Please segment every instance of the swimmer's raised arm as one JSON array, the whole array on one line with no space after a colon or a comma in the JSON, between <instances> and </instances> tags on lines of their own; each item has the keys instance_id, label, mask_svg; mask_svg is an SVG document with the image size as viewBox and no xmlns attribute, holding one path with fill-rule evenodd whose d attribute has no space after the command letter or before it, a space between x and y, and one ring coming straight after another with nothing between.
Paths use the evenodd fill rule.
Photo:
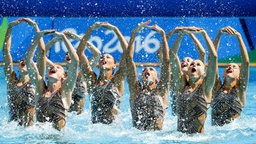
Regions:
<instances>
[{"instance_id":1,"label":"swimmer's raised arm","mask_svg":"<svg viewBox=\"0 0 256 144\"><path fill-rule=\"evenodd\" d=\"M96 22L91 26L90 26L82 38L79 44L77 52L78 54L82 52L84 52L84 50L86 46L86 44L88 40L91 35L92 31L97 29L101 27L101 23L100 22Z\"/></svg>"},{"instance_id":2,"label":"swimmer's raised arm","mask_svg":"<svg viewBox=\"0 0 256 144\"><path fill-rule=\"evenodd\" d=\"M27 51L24 58L25 60L25 62L28 68L28 72L31 76L32 77L34 78L30 80L32 81L32 83L36 85L40 85L38 84L38 80L42 78L44 76L41 76L36 65L33 60L33 57L35 53L36 47L38 43L42 36L54 33L56 31L54 30L46 30L38 32L37 32L36 36L31 43L28 50ZM41 67L46 67L45 64ZM45 55L44 55L40 57L45 57ZM37 65L39 65L38 63Z\"/></svg>"},{"instance_id":3,"label":"swimmer's raised arm","mask_svg":"<svg viewBox=\"0 0 256 144\"><path fill-rule=\"evenodd\" d=\"M92 68L96 67L100 58L101 54L101 53L98 48L94 46L91 42L87 41L87 46L90 51L92 54L92 56L89 61L91 68Z\"/></svg>"},{"instance_id":4,"label":"swimmer's raised arm","mask_svg":"<svg viewBox=\"0 0 256 144\"><path fill-rule=\"evenodd\" d=\"M27 66L29 76L31 79L31 83L36 86L36 91L40 93L41 94L43 92L45 85L44 79L44 75L40 75L38 68L38 64L36 65L33 60L33 57L35 53L36 49L36 47L42 36L53 33L56 31L54 30L45 30L43 31L37 32L36 36L31 43L28 50L27 51L24 58L25 62ZM38 98L38 94L36 94L35 97L36 107L38 103L37 103L39 96ZM47 64L43 63L45 65L39 66L42 67L46 67L46 65ZM45 57L45 55L44 55L40 57Z\"/></svg>"},{"instance_id":5,"label":"swimmer's raised arm","mask_svg":"<svg viewBox=\"0 0 256 144\"><path fill-rule=\"evenodd\" d=\"M180 31L181 31L181 27L177 27L173 29L169 32L168 33L166 36L167 42L169 42L169 41L172 36ZM159 61L160 61L161 64L162 61L163 54L162 51L162 47L164 46L161 45L157 52L157 56Z\"/></svg>"},{"instance_id":6,"label":"swimmer's raised arm","mask_svg":"<svg viewBox=\"0 0 256 144\"><path fill-rule=\"evenodd\" d=\"M62 37L56 37L52 39L46 44L45 49L46 50L45 53L48 53L50 48L56 43L64 40L63 39ZM74 33L69 31L65 31L64 33L67 38L71 39L78 40L80 41L82 38L82 37ZM54 64L50 59L46 58L46 62L48 66L53 66Z\"/></svg>"},{"instance_id":7,"label":"swimmer's raised arm","mask_svg":"<svg viewBox=\"0 0 256 144\"><path fill-rule=\"evenodd\" d=\"M162 37L162 42L161 47L162 45L162 61L160 67L161 67L160 80L157 86L157 89L160 94L161 97L162 95L164 106L166 109L168 106L168 86L170 79L170 61L169 52L169 48L165 32L162 28L157 25L153 25L151 28L159 33Z\"/></svg>"},{"instance_id":8,"label":"swimmer's raised arm","mask_svg":"<svg viewBox=\"0 0 256 144\"><path fill-rule=\"evenodd\" d=\"M63 84L63 88L62 91L66 94L63 96L67 96L67 100L71 105L71 97L72 93L75 83L75 82L77 78L77 74L79 62L79 59L74 48L71 43L63 33L55 32L55 35L62 38L66 46L71 58L71 62L69 66L66 79Z\"/></svg>"},{"instance_id":9,"label":"swimmer's raised arm","mask_svg":"<svg viewBox=\"0 0 256 144\"><path fill-rule=\"evenodd\" d=\"M249 58L247 50L243 40L242 37L239 32L235 31L234 32L234 33L238 40L240 49L240 53L242 58L240 77L240 82L239 86L240 98L241 101L243 106L245 105L246 101L246 92L249 79Z\"/></svg>"},{"instance_id":10,"label":"swimmer's raised arm","mask_svg":"<svg viewBox=\"0 0 256 144\"><path fill-rule=\"evenodd\" d=\"M136 67L133 59L134 51L134 43L136 38L136 34L143 29L143 27L147 26L151 21L146 21L148 22L143 22L139 24L136 28L133 29L131 37L129 42L127 51L126 56L126 63L127 69L126 67L127 72L126 73L130 75L128 77L127 75L128 82L130 93L130 102L134 103L133 102L137 93L139 92L140 84L138 80L138 78L136 74Z\"/></svg>"},{"instance_id":11,"label":"swimmer's raised arm","mask_svg":"<svg viewBox=\"0 0 256 144\"><path fill-rule=\"evenodd\" d=\"M87 57L84 52L88 43L88 40L93 30L95 30L101 27L101 23L99 22L97 22L90 26L83 37L80 42L77 50L77 54L79 58L80 62L80 67L82 71L85 78L86 80L87 78L87 87L89 93L91 90L91 86L93 85L92 81L95 81L97 78L93 70Z\"/></svg>"},{"instance_id":12,"label":"swimmer's raised arm","mask_svg":"<svg viewBox=\"0 0 256 144\"><path fill-rule=\"evenodd\" d=\"M46 53L48 53L51 47L57 42L63 41L64 40L60 37L56 37L52 39L46 44Z\"/></svg>"},{"instance_id":13,"label":"swimmer's raised arm","mask_svg":"<svg viewBox=\"0 0 256 144\"><path fill-rule=\"evenodd\" d=\"M7 80L8 83L14 80L15 80L16 76L16 75L13 69L13 62L12 57L10 51L12 40L12 28L17 25L21 23L22 21L22 19L18 19L18 20L13 21L9 23L5 37L4 41L3 50L3 54L4 70L5 76Z\"/></svg>"},{"instance_id":14,"label":"swimmer's raised arm","mask_svg":"<svg viewBox=\"0 0 256 144\"><path fill-rule=\"evenodd\" d=\"M202 45L200 41L196 38L194 34L191 33L189 34L196 46L199 52L199 58L197 59L201 60L205 65L206 61L206 54L205 50Z\"/></svg>"},{"instance_id":15,"label":"swimmer's raised arm","mask_svg":"<svg viewBox=\"0 0 256 144\"><path fill-rule=\"evenodd\" d=\"M149 26L147 27L151 28L157 32L162 36L162 54L163 54L161 66L161 72L160 81L158 85L161 90L164 90L163 94L167 92L166 90L168 90L168 84L170 77L170 61L169 52L169 48L167 40L165 33L165 32L162 28L157 25L152 25L154 26Z\"/></svg>"},{"instance_id":16,"label":"swimmer's raised arm","mask_svg":"<svg viewBox=\"0 0 256 144\"><path fill-rule=\"evenodd\" d=\"M46 60L45 57L42 57L42 54L43 56L46 50L45 49L45 44L42 36L38 43L38 48L39 46L37 57L37 65L40 75L43 76L45 75L46 69L45 67L40 67L44 65L45 62L46 64ZM36 32L40 32L40 30L38 24L36 22L29 18L23 18L26 23L31 26L33 26Z\"/></svg>"},{"instance_id":17,"label":"swimmer's raised arm","mask_svg":"<svg viewBox=\"0 0 256 144\"><path fill-rule=\"evenodd\" d=\"M35 29L37 32L39 28L36 23L30 19L28 18L20 18L16 20L9 23L5 37L3 49L3 57L5 65L4 66L4 72L8 82L10 82L16 78L16 75L13 70L13 64L12 57L10 53L11 43L12 29L13 27L18 25L23 22L25 22L30 25L32 25Z\"/></svg>"},{"instance_id":18,"label":"swimmer's raised arm","mask_svg":"<svg viewBox=\"0 0 256 144\"><path fill-rule=\"evenodd\" d=\"M124 81L126 77L126 53L128 45L128 43L123 35L118 28L118 27L115 26L107 22L101 24L102 27L107 29L109 30L113 30L117 36L121 45L123 52L119 65L119 67L117 71L114 76L114 82L116 86L117 86L121 93L123 93L124 89L123 91L124 87L123 89L124 84L120 84L125 82Z\"/></svg>"},{"instance_id":19,"label":"swimmer's raised arm","mask_svg":"<svg viewBox=\"0 0 256 144\"><path fill-rule=\"evenodd\" d=\"M180 44L184 35L185 34L181 31L178 36L174 42L174 44L173 44L171 49L170 50L169 55L170 53L170 60L171 68L173 76L173 80L176 86L176 91L179 91L181 89L185 82L185 77L182 72L180 61L178 55L178 50L180 46Z\"/></svg>"},{"instance_id":20,"label":"swimmer's raised arm","mask_svg":"<svg viewBox=\"0 0 256 144\"><path fill-rule=\"evenodd\" d=\"M215 49L216 53L218 53L219 46L221 37L224 31L226 31L225 28L221 28L218 32L217 36L216 37L213 42ZM219 76L218 70L219 71L217 66L216 71L216 77L220 77Z\"/></svg>"}]
</instances>

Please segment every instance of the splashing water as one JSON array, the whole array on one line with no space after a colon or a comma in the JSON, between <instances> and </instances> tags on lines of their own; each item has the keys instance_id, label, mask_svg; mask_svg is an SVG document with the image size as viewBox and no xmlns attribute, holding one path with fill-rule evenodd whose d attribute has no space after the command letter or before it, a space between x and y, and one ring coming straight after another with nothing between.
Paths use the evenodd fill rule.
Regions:
<instances>
[{"instance_id":1,"label":"splashing water","mask_svg":"<svg viewBox=\"0 0 256 144\"><path fill-rule=\"evenodd\" d=\"M51 127L51 123L40 123L36 122L33 126L25 128L17 125L17 122L8 122L8 111L6 89L6 84L4 77L1 77L0 81L4 84L0 91L0 95L2 98L0 101L0 141L3 143L227 143L254 143L256 138L256 113L255 109L256 105L256 96L254 91L256 87L256 80L252 78L256 76L256 68L251 68L249 84L247 94L247 102L240 118L227 125L220 127L215 127L211 126L211 118L210 114L211 108L208 110L208 114L205 125L205 134L197 134L189 135L177 132L177 117L171 115L171 107L168 108L165 116L164 127L162 131L141 131L132 127L132 121L129 103L129 92L127 82L125 85L125 93L121 102L119 115L117 116L118 120L114 123L110 125L98 124L92 124L90 118L91 113L89 103L89 98L86 96L85 110L82 114L78 115L71 113L68 114L67 123L66 127L60 132ZM142 72L143 67L138 67L137 70L138 74ZM4 71L0 71L2 76Z\"/></svg>"}]
</instances>

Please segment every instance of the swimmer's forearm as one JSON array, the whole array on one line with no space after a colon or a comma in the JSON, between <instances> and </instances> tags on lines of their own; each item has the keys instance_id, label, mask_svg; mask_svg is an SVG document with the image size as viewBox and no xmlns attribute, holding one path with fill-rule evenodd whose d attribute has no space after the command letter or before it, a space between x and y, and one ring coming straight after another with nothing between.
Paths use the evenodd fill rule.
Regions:
<instances>
[{"instance_id":1,"label":"swimmer's forearm","mask_svg":"<svg viewBox=\"0 0 256 144\"><path fill-rule=\"evenodd\" d=\"M114 33L115 32L120 42L121 46L123 50L123 54L125 52L128 46L128 43L125 38L117 27L115 25L114 29Z\"/></svg>"},{"instance_id":2,"label":"swimmer's forearm","mask_svg":"<svg viewBox=\"0 0 256 144\"><path fill-rule=\"evenodd\" d=\"M94 46L91 42L87 41L87 46L90 51L92 54L92 59L91 57L89 61L91 68L92 68L96 67L101 55L101 53L98 48Z\"/></svg>"},{"instance_id":3,"label":"swimmer's forearm","mask_svg":"<svg viewBox=\"0 0 256 144\"><path fill-rule=\"evenodd\" d=\"M50 43L49 41L46 45L45 48L46 52L45 50L46 54L49 50L55 43L63 40L61 37L56 37L52 39L51 38Z\"/></svg>"},{"instance_id":4,"label":"swimmer's forearm","mask_svg":"<svg viewBox=\"0 0 256 144\"><path fill-rule=\"evenodd\" d=\"M3 57L4 61L3 62L5 63L4 67L4 71L6 76L10 74L13 70L13 66L12 57L10 53L11 41L11 39L12 27L9 26L7 30L4 42L3 49Z\"/></svg>"},{"instance_id":5,"label":"swimmer's forearm","mask_svg":"<svg viewBox=\"0 0 256 144\"><path fill-rule=\"evenodd\" d=\"M241 69L240 76L240 90L242 91L246 91L247 89L247 87L249 79L249 58L247 50L243 40L240 34L237 35L237 36L240 48L240 51L242 59ZM242 98L239 99L244 99L244 104L246 99L245 97L247 96L245 96L246 94L244 94Z\"/></svg>"},{"instance_id":6,"label":"swimmer's forearm","mask_svg":"<svg viewBox=\"0 0 256 144\"><path fill-rule=\"evenodd\" d=\"M77 51L77 54L82 54L80 53L84 52L85 48L86 48L87 42L89 38L91 35L92 31L99 28L100 27L99 23L95 22L97 23L95 23L91 26L89 27L85 34L80 41Z\"/></svg>"},{"instance_id":7,"label":"swimmer's forearm","mask_svg":"<svg viewBox=\"0 0 256 144\"><path fill-rule=\"evenodd\" d=\"M195 38L195 35L191 33L192 34L189 34L196 46L199 52L199 58L197 59L201 60L205 65L206 59L206 54L205 50L202 45L201 43L197 38L196 36Z\"/></svg>"},{"instance_id":8,"label":"swimmer's forearm","mask_svg":"<svg viewBox=\"0 0 256 144\"><path fill-rule=\"evenodd\" d=\"M215 38L213 43L216 51L217 53L219 46L222 33L220 29L216 37L217 38Z\"/></svg>"},{"instance_id":9,"label":"swimmer's forearm","mask_svg":"<svg viewBox=\"0 0 256 144\"><path fill-rule=\"evenodd\" d=\"M212 89L214 85L216 79L216 75L217 71L216 72L217 66L217 54L215 50L214 45L211 40L207 33L204 31L203 30L203 35L205 39L209 50L208 61L208 65L206 77L206 81L205 92L207 98L207 102L210 102L212 98Z\"/></svg>"},{"instance_id":10,"label":"swimmer's forearm","mask_svg":"<svg viewBox=\"0 0 256 144\"><path fill-rule=\"evenodd\" d=\"M93 31L91 27L87 30L87 32L86 33L81 40L78 47L77 52L78 55L84 53L86 46L88 40L92 32Z\"/></svg>"},{"instance_id":11,"label":"swimmer's forearm","mask_svg":"<svg viewBox=\"0 0 256 144\"><path fill-rule=\"evenodd\" d=\"M183 32L179 33L179 34L174 43L172 46L171 51L172 49L172 53L177 54L180 47L181 42L184 35L184 33Z\"/></svg>"}]
</instances>

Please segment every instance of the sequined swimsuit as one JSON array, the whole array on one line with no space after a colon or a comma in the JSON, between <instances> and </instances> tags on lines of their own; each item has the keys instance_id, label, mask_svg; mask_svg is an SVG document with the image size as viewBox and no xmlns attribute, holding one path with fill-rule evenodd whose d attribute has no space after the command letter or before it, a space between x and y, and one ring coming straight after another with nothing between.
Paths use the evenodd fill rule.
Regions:
<instances>
[{"instance_id":1,"label":"sequined swimsuit","mask_svg":"<svg viewBox=\"0 0 256 144\"><path fill-rule=\"evenodd\" d=\"M24 84L21 86L17 86L18 81L13 84L13 86L9 89L8 90L8 103L9 107L10 121L14 120L20 122L20 125L26 125L27 122L26 119L23 114L26 113L27 113L28 109L36 107L35 106L34 98L35 92L35 90L33 86L29 83Z\"/></svg>"},{"instance_id":2,"label":"sequined swimsuit","mask_svg":"<svg viewBox=\"0 0 256 144\"><path fill-rule=\"evenodd\" d=\"M115 114L111 111L114 110L119 110L120 104L120 96L117 91L117 89L111 81L108 81L105 85L101 86L95 85L92 91L91 96L91 104L92 122L95 123L101 123L108 124L112 123L115 118Z\"/></svg>"},{"instance_id":3,"label":"sequined swimsuit","mask_svg":"<svg viewBox=\"0 0 256 144\"><path fill-rule=\"evenodd\" d=\"M134 101L134 104L132 108L133 126L138 129L141 130L160 130L161 128L157 125L156 121L160 119L163 119L164 115L164 108L163 103L160 99L160 96L156 94L156 90L155 89L149 92L147 91L141 91L136 97Z\"/></svg>"},{"instance_id":4,"label":"sequined swimsuit","mask_svg":"<svg viewBox=\"0 0 256 144\"><path fill-rule=\"evenodd\" d=\"M192 92L187 92L188 86L186 86L184 91L177 97L177 105L178 125L178 131L185 133L191 134L194 133L198 133L202 132L204 125L205 120L203 121L199 121L198 118L203 115L205 115L206 118L207 112L207 105L204 94L203 93L202 86L200 85Z\"/></svg>"},{"instance_id":5,"label":"sequined swimsuit","mask_svg":"<svg viewBox=\"0 0 256 144\"><path fill-rule=\"evenodd\" d=\"M242 110L242 106L238 97L235 89L234 88L228 93L224 93L224 91L222 87L221 87L217 94L213 99L212 104L212 125L216 125L221 126L225 124L230 123L232 119L232 116L236 115L240 115Z\"/></svg>"},{"instance_id":6,"label":"sequined swimsuit","mask_svg":"<svg viewBox=\"0 0 256 144\"><path fill-rule=\"evenodd\" d=\"M37 113L37 120L40 122L53 122L55 127L58 121L62 120L66 121L67 111L64 106L61 95L59 91L57 91L50 96L52 97L45 97L44 95L40 97L38 101L39 107Z\"/></svg>"},{"instance_id":7,"label":"sequined swimsuit","mask_svg":"<svg viewBox=\"0 0 256 144\"><path fill-rule=\"evenodd\" d=\"M72 105L70 107L69 111L83 111L84 105L80 105L80 101L83 100L84 100L84 99L87 94L86 85L83 81L81 77L80 79L77 79L76 84L74 90L72 94Z\"/></svg>"}]
</instances>

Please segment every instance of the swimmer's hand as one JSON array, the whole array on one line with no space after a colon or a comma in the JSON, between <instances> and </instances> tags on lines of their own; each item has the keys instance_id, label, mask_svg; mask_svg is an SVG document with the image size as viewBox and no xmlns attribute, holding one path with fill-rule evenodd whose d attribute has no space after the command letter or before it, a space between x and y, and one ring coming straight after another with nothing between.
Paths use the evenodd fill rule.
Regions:
<instances>
[{"instance_id":1,"label":"swimmer's hand","mask_svg":"<svg viewBox=\"0 0 256 144\"><path fill-rule=\"evenodd\" d=\"M181 31L187 33L201 33L205 32L204 29L192 26L187 26L189 27L177 27L174 29L174 33L177 33Z\"/></svg>"},{"instance_id":2,"label":"swimmer's hand","mask_svg":"<svg viewBox=\"0 0 256 144\"><path fill-rule=\"evenodd\" d=\"M38 24L34 23L36 22L29 18L23 18L21 19L29 25L32 26L36 26Z\"/></svg>"},{"instance_id":3,"label":"swimmer's hand","mask_svg":"<svg viewBox=\"0 0 256 144\"><path fill-rule=\"evenodd\" d=\"M186 29L189 29L189 27L176 27L170 31L167 35L167 40L169 40L172 35L175 34L179 33L182 34L180 33L184 34Z\"/></svg>"},{"instance_id":4,"label":"swimmer's hand","mask_svg":"<svg viewBox=\"0 0 256 144\"><path fill-rule=\"evenodd\" d=\"M101 22L101 26L104 28L111 30L114 30L115 28L115 26L107 22Z\"/></svg>"},{"instance_id":5,"label":"swimmer's hand","mask_svg":"<svg viewBox=\"0 0 256 144\"><path fill-rule=\"evenodd\" d=\"M44 30L37 33L41 34L42 36L46 35L53 34L57 31L55 30Z\"/></svg>"},{"instance_id":6,"label":"swimmer's hand","mask_svg":"<svg viewBox=\"0 0 256 144\"><path fill-rule=\"evenodd\" d=\"M164 30L156 24L152 26L147 26L145 27L150 28L155 31L160 33L164 32Z\"/></svg>"},{"instance_id":7,"label":"swimmer's hand","mask_svg":"<svg viewBox=\"0 0 256 144\"><path fill-rule=\"evenodd\" d=\"M93 30L95 30L101 27L102 25L108 23L106 22L95 22L90 28Z\"/></svg>"},{"instance_id":8,"label":"swimmer's hand","mask_svg":"<svg viewBox=\"0 0 256 144\"><path fill-rule=\"evenodd\" d=\"M132 31L137 32L141 31L144 27L148 26L149 23L151 23L151 20L147 20L149 21L139 23L137 27Z\"/></svg>"},{"instance_id":9,"label":"swimmer's hand","mask_svg":"<svg viewBox=\"0 0 256 144\"><path fill-rule=\"evenodd\" d=\"M229 35L231 35L240 36L240 33L235 30L235 29L230 26L227 26L223 28L222 27L221 32L228 34Z\"/></svg>"},{"instance_id":10,"label":"swimmer's hand","mask_svg":"<svg viewBox=\"0 0 256 144\"><path fill-rule=\"evenodd\" d=\"M12 27L17 25L21 23L22 21L23 23L23 18L20 18L16 20L9 23L9 27Z\"/></svg>"},{"instance_id":11,"label":"swimmer's hand","mask_svg":"<svg viewBox=\"0 0 256 144\"><path fill-rule=\"evenodd\" d=\"M57 31L54 32L54 33L56 37L65 37L65 34Z\"/></svg>"},{"instance_id":12,"label":"swimmer's hand","mask_svg":"<svg viewBox=\"0 0 256 144\"><path fill-rule=\"evenodd\" d=\"M72 39L77 40L81 40L82 38L82 37L70 31L65 31L64 33L66 37Z\"/></svg>"}]
</instances>

